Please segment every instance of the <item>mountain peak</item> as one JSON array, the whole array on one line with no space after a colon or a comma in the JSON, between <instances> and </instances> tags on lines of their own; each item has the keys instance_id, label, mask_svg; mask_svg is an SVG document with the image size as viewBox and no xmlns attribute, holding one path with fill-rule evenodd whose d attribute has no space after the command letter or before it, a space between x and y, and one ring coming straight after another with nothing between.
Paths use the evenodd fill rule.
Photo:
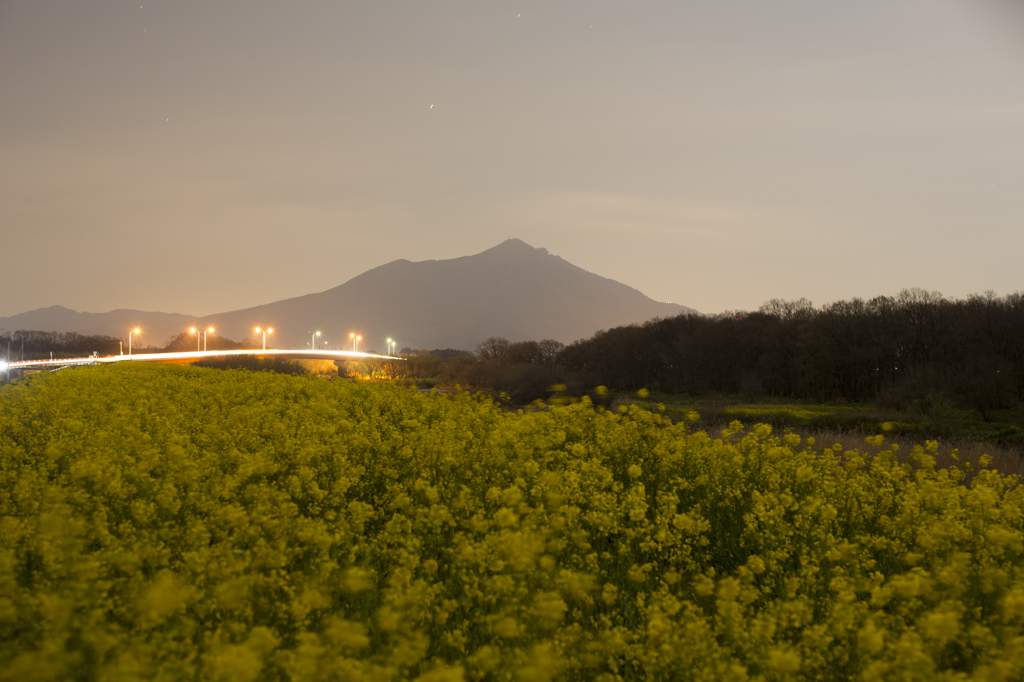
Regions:
<instances>
[{"instance_id":1,"label":"mountain peak","mask_svg":"<svg viewBox=\"0 0 1024 682\"><path fill-rule=\"evenodd\" d=\"M494 254L513 253L518 253L544 255L548 255L549 252L544 248L534 247L517 238L509 237L504 241L497 245L480 253L479 255L490 253Z\"/></svg>"}]
</instances>

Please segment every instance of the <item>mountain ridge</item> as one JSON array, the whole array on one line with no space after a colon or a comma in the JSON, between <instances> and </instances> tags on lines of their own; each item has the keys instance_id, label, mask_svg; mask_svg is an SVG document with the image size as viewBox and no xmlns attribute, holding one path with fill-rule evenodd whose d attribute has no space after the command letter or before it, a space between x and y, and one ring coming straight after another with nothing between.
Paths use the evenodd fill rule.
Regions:
<instances>
[{"instance_id":1,"label":"mountain ridge","mask_svg":"<svg viewBox=\"0 0 1024 682\"><path fill-rule=\"evenodd\" d=\"M399 347L471 349L490 336L501 336L513 341L552 338L567 343L611 327L697 311L678 304L653 301L635 288L587 271L547 251L513 238L479 253L450 259L415 261L400 258L370 269L331 289L213 315L197 317L175 313L150 313L125 309L103 313L78 313L62 306L52 306L0 319L0 327L122 336L135 324L143 328L143 344L156 345L194 325L216 328L217 333L236 339L252 337L255 326L271 326L278 331L268 339L268 346L301 348L310 345L312 332L321 331L317 346L351 348L350 333L364 336L360 350L384 350L388 336L398 341Z\"/></svg>"}]
</instances>

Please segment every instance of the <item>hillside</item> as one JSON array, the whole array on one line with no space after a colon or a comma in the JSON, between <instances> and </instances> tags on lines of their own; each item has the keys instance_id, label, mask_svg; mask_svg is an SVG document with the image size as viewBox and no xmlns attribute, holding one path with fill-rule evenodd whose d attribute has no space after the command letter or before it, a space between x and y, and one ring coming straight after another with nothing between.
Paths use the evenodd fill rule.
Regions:
<instances>
[{"instance_id":1,"label":"hillside","mask_svg":"<svg viewBox=\"0 0 1024 682\"><path fill-rule=\"evenodd\" d=\"M479 254L454 259L414 262L399 259L368 271L331 290L202 318L144 313L135 316L139 321L125 323L112 312L94 318L111 317L105 326L101 320L62 314L51 317L61 323L48 323L47 309L0 320L0 327L30 328L17 319L32 316L32 328L56 331L85 331L67 325L88 319L90 332L120 335L132 324L144 325L151 338L163 339L195 323L216 328L218 333L239 340L250 335L257 324L274 327L278 332L267 341L278 347L304 347L309 341L308 331L321 330L320 341L329 346L345 346L352 331L365 336L361 349L385 350L385 338L396 338L400 347L474 349L479 342L494 335L514 340L551 338L566 342L587 337L601 329L696 311L681 305L654 301L633 288L586 271L541 248L535 248L517 239L510 239Z\"/></svg>"}]
</instances>

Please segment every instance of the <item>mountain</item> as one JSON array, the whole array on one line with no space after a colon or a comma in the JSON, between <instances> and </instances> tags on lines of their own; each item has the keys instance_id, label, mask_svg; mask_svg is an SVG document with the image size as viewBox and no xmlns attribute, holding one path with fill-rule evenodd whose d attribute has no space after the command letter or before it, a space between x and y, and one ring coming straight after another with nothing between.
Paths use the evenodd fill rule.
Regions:
<instances>
[{"instance_id":1,"label":"mountain","mask_svg":"<svg viewBox=\"0 0 1024 682\"><path fill-rule=\"evenodd\" d=\"M697 311L677 304L656 302L631 287L586 271L554 255L513 238L479 254L447 260L414 262L399 259L368 271L331 290L198 319L164 314L159 318L144 317L125 326L111 317L110 326L92 325L91 332L122 336L132 323L142 325L156 337L158 325L163 339L194 324L214 327L219 334L238 340L251 335L258 324L275 328L275 334L268 337L268 346L302 348L309 344L311 331L321 331L316 344L331 347L351 347L350 333L363 335L359 349L384 351L389 336L401 347L474 349L482 340L496 335L513 341L550 338L568 343L610 327ZM0 320L0 327L68 331L73 328L42 323L51 308ZM38 314L39 324L28 326L12 320ZM162 331L172 322L179 325L172 331ZM62 321L74 319L63 312L58 316Z\"/></svg>"},{"instance_id":2,"label":"mountain","mask_svg":"<svg viewBox=\"0 0 1024 682\"><path fill-rule=\"evenodd\" d=\"M137 326L145 328L145 335L138 343L157 346L164 344L166 340L186 329L196 318L192 316L175 313L149 312L130 309L120 309L104 313L78 312L58 305L0 318L0 329L8 330L5 334L13 330L32 330L56 332L77 332L84 335L106 335L126 339L129 331Z\"/></svg>"},{"instance_id":3,"label":"mountain","mask_svg":"<svg viewBox=\"0 0 1024 682\"><path fill-rule=\"evenodd\" d=\"M280 334L275 343L303 346L311 340L302 334L320 329L327 346L348 346L350 332L365 336L360 348L384 350L386 337L397 339L398 347L475 349L478 343L494 335L516 340L552 338L565 342L591 336L597 330L648 319L697 312L684 306L653 301L630 287L583 270L562 259L514 238L476 255L447 260L414 262L399 260L374 268L328 291L204 318L201 324L213 326L231 338L241 338L257 325L273 326Z\"/></svg>"}]
</instances>

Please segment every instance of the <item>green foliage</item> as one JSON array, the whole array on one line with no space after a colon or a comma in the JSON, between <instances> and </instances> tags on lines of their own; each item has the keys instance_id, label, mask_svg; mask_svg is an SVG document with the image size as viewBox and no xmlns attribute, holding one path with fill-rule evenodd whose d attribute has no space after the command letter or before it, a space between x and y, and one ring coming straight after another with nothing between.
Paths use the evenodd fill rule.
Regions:
<instances>
[{"instance_id":1,"label":"green foliage","mask_svg":"<svg viewBox=\"0 0 1024 682\"><path fill-rule=\"evenodd\" d=\"M1024 674L1024 494L1015 480L982 470L964 484L964 470L935 470L929 447L916 450L914 468L896 463L890 449L874 455L816 447L792 434L779 438L764 423L747 431L736 421L714 439L631 403L606 412L585 401L512 414L469 396L427 395L387 385L202 368L125 365L37 375L0 390L0 680L70 679L327 680L699 679L704 680L1017 680Z\"/></svg>"},{"instance_id":2,"label":"green foliage","mask_svg":"<svg viewBox=\"0 0 1024 682\"><path fill-rule=\"evenodd\" d=\"M804 432L830 431L865 435L889 433L921 441L934 439L964 443L994 444L1024 454L1024 416L1009 410L996 412L988 422L971 410L959 408L941 394L933 393L900 409L869 403L795 403L779 401L747 402L737 397L690 397L656 392L652 398L640 404L651 408L660 403L666 407L665 414L676 421L686 419L688 413L695 410L702 416L696 426L708 430L719 429L734 420L750 423L766 423L781 431L789 429ZM633 394L619 391L611 402L630 401ZM592 399L597 402L601 399L595 394Z\"/></svg>"}]
</instances>

